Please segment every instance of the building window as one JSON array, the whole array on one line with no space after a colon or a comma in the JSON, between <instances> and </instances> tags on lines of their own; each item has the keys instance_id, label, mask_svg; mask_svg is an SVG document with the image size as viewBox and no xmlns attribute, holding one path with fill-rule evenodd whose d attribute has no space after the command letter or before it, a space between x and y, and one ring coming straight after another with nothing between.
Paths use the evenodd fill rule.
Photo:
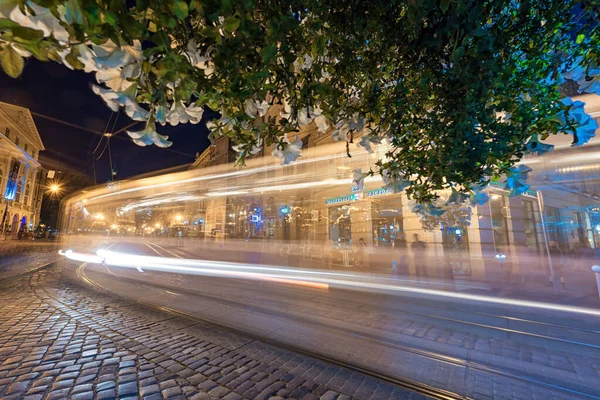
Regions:
<instances>
[{"instance_id":1,"label":"building window","mask_svg":"<svg viewBox=\"0 0 600 400\"><path fill-rule=\"evenodd\" d=\"M15 144L18 146L20 142L20 138L17 136L15 139Z\"/></svg>"},{"instance_id":2,"label":"building window","mask_svg":"<svg viewBox=\"0 0 600 400\"><path fill-rule=\"evenodd\" d=\"M563 252L568 249L564 236L562 226L562 222L560 212L558 208L548 206L546 209L546 219L547 233L550 241L555 241Z\"/></svg>"},{"instance_id":3,"label":"building window","mask_svg":"<svg viewBox=\"0 0 600 400\"><path fill-rule=\"evenodd\" d=\"M526 246L530 249L534 251L539 254L541 250L540 248L538 226L539 218L535 211L534 202L530 200L522 200L523 211L524 219L524 223L526 239Z\"/></svg>"},{"instance_id":4,"label":"building window","mask_svg":"<svg viewBox=\"0 0 600 400\"><path fill-rule=\"evenodd\" d=\"M35 160L36 156L36 152L35 151L36 150L32 151L32 156Z\"/></svg>"},{"instance_id":5,"label":"building window","mask_svg":"<svg viewBox=\"0 0 600 400\"><path fill-rule=\"evenodd\" d=\"M5 136L8 138L10 138L10 128L6 127L5 130Z\"/></svg>"},{"instance_id":6,"label":"building window","mask_svg":"<svg viewBox=\"0 0 600 400\"><path fill-rule=\"evenodd\" d=\"M3 172L1 168L0 171L0 195L1 197L4 193L3 175Z\"/></svg>"},{"instance_id":7,"label":"building window","mask_svg":"<svg viewBox=\"0 0 600 400\"><path fill-rule=\"evenodd\" d=\"M26 153L28 152L28 144L25 143L23 148Z\"/></svg>"},{"instance_id":8,"label":"building window","mask_svg":"<svg viewBox=\"0 0 600 400\"><path fill-rule=\"evenodd\" d=\"M28 184L26 184L25 188L24 199L24 203L25 205L29 205L30 191L30 185Z\"/></svg>"},{"instance_id":9,"label":"building window","mask_svg":"<svg viewBox=\"0 0 600 400\"><path fill-rule=\"evenodd\" d=\"M19 177L17 183L17 188L16 195L14 200L17 202L20 202L21 198L22 190L22 177Z\"/></svg>"}]
</instances>

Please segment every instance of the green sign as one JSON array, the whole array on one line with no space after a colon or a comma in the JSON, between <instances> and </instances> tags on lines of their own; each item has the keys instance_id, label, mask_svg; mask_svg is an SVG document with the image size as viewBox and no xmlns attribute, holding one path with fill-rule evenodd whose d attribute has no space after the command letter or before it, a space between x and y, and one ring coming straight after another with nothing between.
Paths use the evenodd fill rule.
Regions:
<instances>
[{"instance_id":1,"label":"green sign","mask_svg":"<svg viewBox=\"0 0 600 400\"><path fill-rule=\"evenodd\" d=\"M359 198L358 194L352 194L350 195L342 196L334 198L328 199L326 199L326 204L328 205L341 203L354 201L359 199L357 198Z\"/></svg>"},{"instance_id":2,"label":"green sign","mask_svg":"<svg viewBox=\"0 0 600 400\"><path fill-rule=\"evenodd\" d=\"M393 191L383 188L376 189L370 190L364 192L354 193L349 195L326 199L326 204L329 205L360 200L363 196L368 197L374 197L387 194L393 193Z\"/></svg>"},{"instance_id":3,"label":"green sign","mask_svg":"<svg viewBox=\"0 0 600 400\"><path fill-rule=\"evenodd\" d=\"M366 192L366 197L373 197L391 193L393 193L393 191L384 188L380 188L378 189L370 190Z\"/></svg>"}]
</instances>

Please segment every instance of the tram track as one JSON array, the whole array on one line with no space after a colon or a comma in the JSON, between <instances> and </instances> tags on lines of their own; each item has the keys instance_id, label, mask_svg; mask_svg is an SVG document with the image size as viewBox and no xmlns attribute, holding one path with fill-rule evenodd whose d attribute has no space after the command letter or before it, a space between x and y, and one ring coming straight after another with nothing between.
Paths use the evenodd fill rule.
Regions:
<instances>
[{"instance_id":1,"label":"tram track","mask_svg":"<svg viewBox=\"0 0 600 400\"><path fill-rule=\"evenodd\" d=\"M79 266L76 271L77 276L87 285L101 292L115 295L144 306L176 316L184 317L188 319L206 324L238 334L259 341L330 363L360 373L397 385L434 399L446 400L469 399L467 397L448 391L403 378L390 376L373 370L346 363L340 360L325 356L323 354L312 352L300 347L290 345L289 343L270 339L244 331L228 325L210 319L202 318L196 315L169 307L156 304L133 297L114 292L95 282L87 276L85 269L87 262ZM135 281L134 279L119 277L120 280Z\"/></svg>"},{"instance_id":2,"label":"tram track","mask_svg":"<svg viewBox=\"0 0 600 400\"><path fill-rule=\"evenodd\" d=\"M524 383L559 391L566 394L587 398L600 399L597 395L584 390L574 389L514 372L503 370L467 359L465 360L426 350L409 347L373 336L352 330L330 325L326 325L310 319L304 318L301 322L316 328L354 337L404 352L409 353L432 360L476 371L503 377ZM293 346L286 342L269 339L256 335L257 339L270 342L276 345L344 366L348 368L375 376L411 389L418 387L421 383L409 380L377 371L349 365L341 360L319 354L314 354L301 347ZM171 286L154 283L143 283L148 288L154 287L196 296L231 307L265 315L273 316L273 310L261 309L254 306L196 292L196 291L171 287ZM248 336L248 332L221 322L208 319L196 315L143 301L140 303L156 308L176 313L233 330ZM107 291L104 287L92 281L85 273L85 265L78 273L85 282L102 290ZM432 397L438 398L463 398L460 394L453 393L454 397L443 397L449 394L445 392L439 393ZM142 282L136 279L120 276L119 281L127 281L138 285ZM431 388L427 387L426 392L418 391L431 396ZM285 315L278 315L279 318L290 318ZM299 322L298 317L293 317L294 322ZM105 274L100 271L93 271L96 273ZM140 301L129 297L130 300Z\"/></svg>"},{"instance_id":3,"label":"tram track","mask_svg":"<svg viewBox=\"0 0 600 400\"><path fill-rule=\"evenodd\" d=\"M0 282L5 282L13 279L20 278L25 275L45 269L50 267L55 264L59 263L61 260L59 257L58 259L51 261L30 269L8 276L9 277L0 278Z\"/></svg>"},{"instance_id":4,"label":"tram track","mask_svg":"<svg viewBox=\"0 0 600 400\"><path fill-rule=\"evenodd\" d=\"M512 322L563 330L567 332L577 332L583 334L589 334L598 335L599 344L583 342L580 340L569 339L505 327L479 323L462 319L452 318L434 314L409 310L402 308L391 307L385 304L381 304L373 305L355 301L350 298L343 300L347 303L351 303L356 304L357 308L368 312L388 312L394 314L412 315L425 320L435 319L445 323L449 323L482 329L500 332L509 335L513 335L529 337L535 339L540 339L552 342L585 347L596 350L600 350L600 330L589 329L552 323L541 321L480 312L458 307L439 306L428 301L418 306L426 308L432 308L452 313L456 313L466 315L476 315L499 320L505 322L507 326ZM182 258L181 256L163 247L153 243L143 242L147 246L155 246L175 257ZM327 299L319 299L320 303L330 306L336 306L335 302ZM158 251L153 249L157 255L165 256ZM404 303L403 307L406 307L406 303Z\"/></svg>"}]
</instances>

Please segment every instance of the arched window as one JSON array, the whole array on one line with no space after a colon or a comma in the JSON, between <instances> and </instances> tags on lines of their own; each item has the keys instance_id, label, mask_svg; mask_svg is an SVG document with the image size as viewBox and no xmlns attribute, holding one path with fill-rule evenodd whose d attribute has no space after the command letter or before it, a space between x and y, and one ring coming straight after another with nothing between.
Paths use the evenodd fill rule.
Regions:
<instances>
[{"instance_id":1,"label":"arched window","mask_svg":"<svg viewBox=\"0 0 600 400\"><path fill-rule=\"evenodd\" d=\"M24 203L25 205L29 205L30 192L30 184L26 184L25 188L24 199Z\"/></svg>"},{"instance_id":2,"label":"arched window","mask_svg":"<svg viewBox=\"0 0 600 400\"><path fill-rule=\"evenodd\" d=\"M20 202L21 200L22 188L22 177L19 177L17 182L17 186L16 195L14 200L17 202Z\"/></svg>"}]
</instances>

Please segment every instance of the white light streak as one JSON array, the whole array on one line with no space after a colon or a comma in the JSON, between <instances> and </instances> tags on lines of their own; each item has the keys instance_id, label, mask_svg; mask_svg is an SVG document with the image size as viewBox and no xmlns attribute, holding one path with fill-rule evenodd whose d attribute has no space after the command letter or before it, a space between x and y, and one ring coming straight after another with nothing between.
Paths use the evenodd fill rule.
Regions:
<instances>
[{"instance_id":1,"label":"white light streak","mask_svg":"<svg viewBox=\"0 0 600 400\"><path fill-rule=\"evenodd\" d=\"M382 291L401 293L410 293L445 298L531 308L543 310L556 311L596 316L600 316L600 310L581 307L514 299L497 298L488 296L451 292L439 290L398 285L379 281L375 278L357 274L337 273L296 269L274 266L261 266L237 263L145 256L117 252L101 249L94 255L76 253L71 250L58 253L72 260L138 269L142 267L148 270L220 277L229 277L297 284L310 287L324 289L331 287L353 288L359 290Z\"/></svg>"}]
</instances>

